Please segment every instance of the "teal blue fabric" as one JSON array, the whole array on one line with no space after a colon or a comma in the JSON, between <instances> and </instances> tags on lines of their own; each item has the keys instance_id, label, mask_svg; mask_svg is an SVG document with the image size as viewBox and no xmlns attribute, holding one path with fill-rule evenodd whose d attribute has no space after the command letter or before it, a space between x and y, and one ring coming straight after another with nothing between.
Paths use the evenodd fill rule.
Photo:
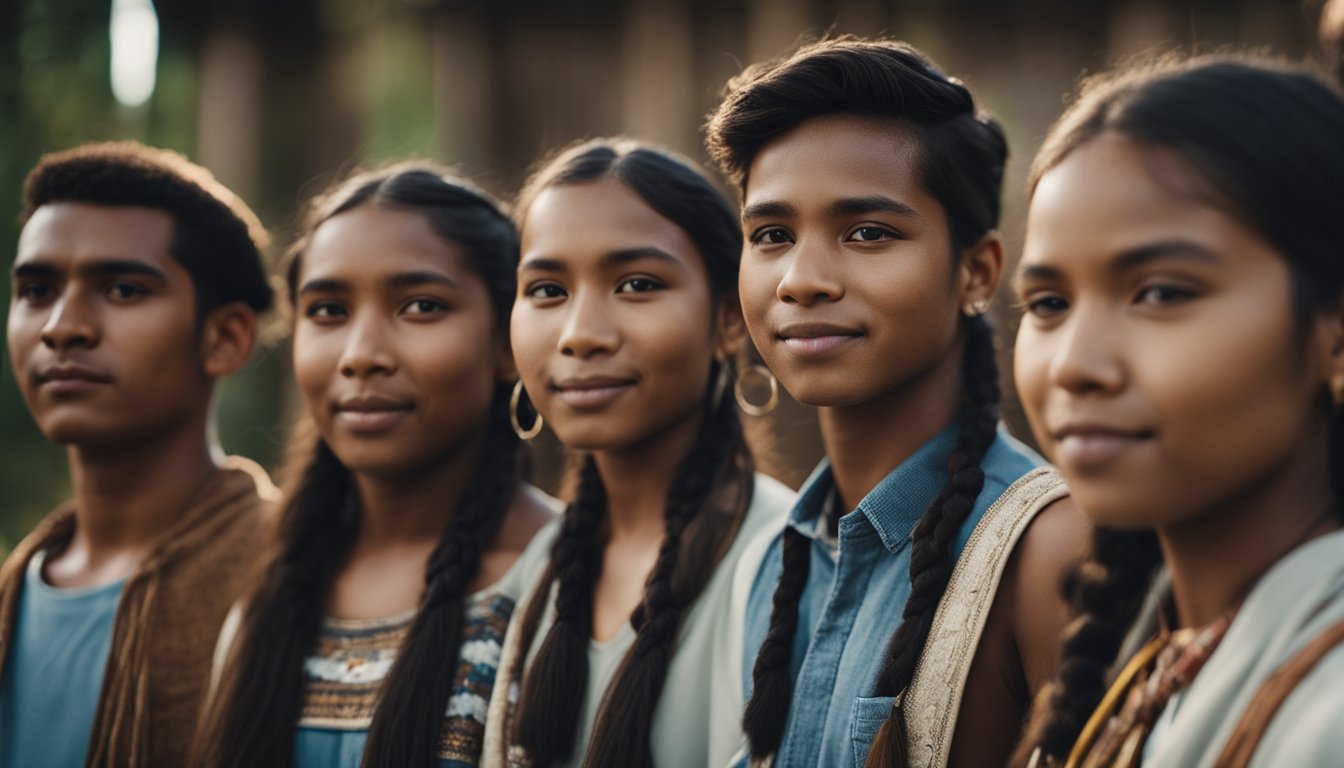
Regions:
<instances>
[{"instance_id":1,"label":"teal blue fabric","mask_svg":"<svg viewBox=\"0 0 1344 768\"><path fill-rule=\"evenodd\" d=\"M818 522L834 487L830 466L825 460L802 487L788 525L812 540L809 576L800 603L791 668L792 696L785 733L773 766L777 768L862 766L878 729L891 709L893 698L876 695L875 686L887 643L899 624L910 590L910 536L914 526L947 480L949 456L955 445L956 427L946 428L885 477L854 509L840 518L836 553L819 536ZM953 547L958 558L974 528L989 507L1012 483L1045 461L1001 429L981 464L986 481ZM773 594L782 572L781 537L772 542L751 589L747 610L744 655L744 687L749 698L754 660L768 630Z\"/></svg>"},{"instance_id":2,"label":"teal blue fabric","mask_svg":"<svg viewBox=\"0 0 1344 768\"><path fill-rule=\"evenodd\" d=\"M25 577L3 679L0 683L0 768L78 768L83 765L109 653L116 611L125 581L92 588L60 589L45 583L41 575L42 556L33 557Z\"/></svg>"}]
</instances>

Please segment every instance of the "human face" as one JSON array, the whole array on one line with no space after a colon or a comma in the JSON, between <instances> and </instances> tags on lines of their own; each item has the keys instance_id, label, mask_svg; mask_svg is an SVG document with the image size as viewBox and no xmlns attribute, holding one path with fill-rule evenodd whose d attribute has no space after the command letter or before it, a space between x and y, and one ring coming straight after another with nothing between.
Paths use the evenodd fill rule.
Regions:
<instances>
[{"instance_id":1,"label":"human face","mask_svg":"<svg viewBox=\"0 0 1344 768\"><path fill-rule=\"evenodd\" d=\"M297 282L296 321L293 345L295 376L309 413L320 434L343 464L353 472L379 476L403 476L433 467L484 432L497 383L507 370L507 351L496 329L495 316L485 285L459 246L438 236L422 213L367 204L331 217L317 227L303 256Z\"/></svg>"},{"instance_id":2,"label":"human face","mask_svg":"<svg viewBox=\"0 0 1344 768\"><path fill-rule=\"evenodd\" d=\"M7 333L11 362L22 396L45 437L60 444L90 447L142 442L189 425L204 426L213 382L204 370L199 353L194 291L191 277L169 252L175 226L170 214L157 209L62 202L39 206L22 230L14 265Z\"/></svg>"},{"instance_id":3,"label":"human face","mask_svg":"<svg viewBox=\"0 0 1344 768\"><path fill-rule=\"evenodd\" d=\"M1295 315L1286 258L1236 218L1174 185L1188 170L1170 156L1106 135L1079 148L1041 178L1031 202L1025 248L1016 288L1026 311L1016 342L1016 384L1036 438L1065 475L1080 506L1099 523L1115 527L1163 527L1241 499L1282 472L1297 445L1327 422L1322 403L1329 357L1320 342L1321 320L1304 330Z\"/></svg>"},{"instance_id":4,"label":"human face","mask_svg":"<svg viewBox=\"0 0 1344 768\"><path fill-rule=\"evenodd\" d=\"M705 264L689 235L648 206L637 194L615 179L551 187L536 197L523 224L519 290L512 317L512 340L520 374L533 403L563 443L577 450L627 450L684 425L694 429L704 398L716 344L716 315L720 304L712 294Z\"/></svg>"},{"instance_id":5,"label":"human face","mask_svg":"<svg viewBox=\"0 0 1344 768\"><path fill-rule=\"evenodd\" d=\"M843 115L813 118L766 144L750 163L742 218L745 243L740 275L741 304L751 336L767 365L796 400L816 406L841 407L865 403L930 373L946 361L958 342L962 284L953 260L945 210L923 186L918 169L920 150L917 139L895 122Z\"/></svg>"}]
</instances>

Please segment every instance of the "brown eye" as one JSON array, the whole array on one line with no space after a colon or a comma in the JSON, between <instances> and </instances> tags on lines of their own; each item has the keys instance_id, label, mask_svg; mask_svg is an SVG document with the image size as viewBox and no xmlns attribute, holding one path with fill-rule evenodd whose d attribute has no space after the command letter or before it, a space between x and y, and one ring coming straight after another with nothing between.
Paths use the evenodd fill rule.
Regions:
<instances>
[{"instance_id":1,"label":"brown eye","mask_svg":"<svg viewBox=\"0 0 1344 768\"><path fill-rule=\"evenodd\" d=\"M622 282L617 288L617 293L642 293L656 290L665 286L659 282L650 278L644 277L635 277Z\"/></svg>"},{"instance_id":2,"label":"brown eye","mask_svg":"<svg viewBox=\"0 0 1344 768\"><path fill-rule=\"evenodd\" d=\"M750 242L755 245L775 245L784 244L792 242L792 238L788 232L782 228L778 227L769 227L756 231L750 238Z\"/></svg>"}]
</instances>

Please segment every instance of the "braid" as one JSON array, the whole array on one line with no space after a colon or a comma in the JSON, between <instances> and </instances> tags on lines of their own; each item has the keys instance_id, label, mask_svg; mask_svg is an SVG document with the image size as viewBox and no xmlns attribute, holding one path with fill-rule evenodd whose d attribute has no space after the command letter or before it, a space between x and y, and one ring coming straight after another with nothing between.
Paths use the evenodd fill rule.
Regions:
<instances>
[{"instance_id":1,"label":"braid","mask_svg":"<svg viewBox=\"0 0 1344 768\"><path fill-rule=\"evenodd\" d=\"M524 679L513 741L527 750L535 766L542 768L570 759L588 676L588 648L593 616L593 592L602 567L602 530L606 506L606 493L594 460L589 456L582 465L577 497L567 510L551 554L551 577L533 594L537 617L529 616L530 629L523 637L522 649L530 648L552 579L557 581L555 619ZM520 664L527 654L520 654Z\"/></svg>"},{"instance_id":2,"label":"braid","mask_svg":"<svg viewBox=\"0 0 1344 768\"><path fill-rule=\"evenodd\" d=\"M1025 766L1036 746L1041 749L1042 765L1066 760L1085 724L1106 692L1107 674L1119 652L1122 641L1136 619L1153 576L1162 559L1153 531L1121 531L1099 527L1094 530L1091 557L1070 569L1061 590L1077 616L1065 630L1061 647L1061 659L1056 679L1039 693L1027 733L1009 764Z\"/></svg>"},{"instance_id":3,"label":"braid","mask_svg":"<svg viewBox=\"0 0 1344 768\"><path fill-rule=\"evenodd\" d=\"M282 511L277 550L250 601L215 701L203 723L203 731L192 764L216 768L248 768L255 765L286 766L292 764L294 724L299 720L304 692L303 661L317 639L326 592L352 549L358 530L350 474L320 438L312 449Z\"/></svg>"},{"instance_id":4,"label":"braid","mask_svg":"<svg viewBox=\"0 0 1344 768\"><path fill-rule=\"evenodd\" d=\"M791 696L791 674L790 667L793 643L799 619L799 603L806 584L810 565L810 540L791 527L786 527L783 534L782 547L783 566L779 582L774 593L769 629L756 658L752 673L753 686L743 719L743 728L747 735L753 758L762 759L774 753L780 745L786 727Z\"/></svg>"},{"instance_id":5,"label":"braid","mask_svg":"<svg viewBox=\"0 0 1344 768\"><path fill-rule=\"evenodd\" d=\"M985 482L980 464L996 436L999 389L991 329L983 317L969 320L963 367L964 404L959 417L957 443L949 459L949 479L913 530L910 570L912 589L904 609L902 622L892 637L876 684L880 694L896 696L897 701L869 751L868 768L890 768L907 765L903 715L900 710L901 694L912 681L918 661L955 564L951 549Z\"/></svg>"},{"instance_id":6,"label":"braid","mask_svg":"<svg viewBox=\"0 0 1344 768\"><path fill-rule=\"evenodd\" d=\"M653 764L651 737L652 725L681 625L682 612L696 600L741 521L745 503L731 505L731 514L715 514L713 495L735 455L745 456L741 425L732 400L725 398L701 425L695 444L678 469L668 493L665 534L658 557L649 576L642 601L632 617L638 635L607 688L584 763L586 768L613 768ZM697 558L683 556L696 548L704 554ZM709 519L719 523L693 527L696 522Z\"/></svg>"},{"instance_id":7,"label":"braid","mask_svg":"<svg viewBox=\"0 0 1344 768\"><path fill-rule=\"evenodd\" d=\"M428 559L423 597L413 623L384 682L368 736L363 765L369 768L419 766L430 768L436 765L440 735L456 672L464 624L466 591L478 573L483 553L494 540L518 486L518 437L507 425L508 391L504 390L495 394L481 468L463 493L444 535Z\"/></svg>"}]
</instances>

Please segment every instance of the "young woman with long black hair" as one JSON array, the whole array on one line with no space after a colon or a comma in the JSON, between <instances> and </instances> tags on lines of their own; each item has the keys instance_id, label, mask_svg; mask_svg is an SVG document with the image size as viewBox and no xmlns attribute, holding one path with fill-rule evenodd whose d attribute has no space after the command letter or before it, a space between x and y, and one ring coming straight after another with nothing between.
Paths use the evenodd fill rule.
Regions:
<instances>
[{"instance_id":1,"label":"young woman with long black hair","mask_svg":"<svg viewBox=\"0 0 1344 768\"><path fill-rule=\"evenodd\" d=\"M1015 762L1047 766L1334 766L1344 752L1344 652L1344 532L1340 532L1344 465L1340 386L1344 379L1344 220L1338 208L1344 175L1344 98L1315 76L1251 59L1214 58L1165 63L1093 79L1052 131L1035 161L1027 236L1016 288L1026 312L1017 341L1016 382L1035 434L1069 480L1080 507L1098 525L1093 555L1066 584L1081 614L1068 629L1057 681L1044 696Z\"/></svg>"},{"instance_id":2,"label":"young woman with long black hair","mask_svg":"<svg viewBox=\"0 0 1344 768\"><path fill-rule=\"evenodd\" d=\"M511 569L532 537L550 518L548 499L518 480L518 445L506 410L515 376L507 334L514 289L518 239L510 219L486 194L430 165L408 164L357 175L316 200L287 274L294 308L293 366L312 433L296 436L300 468L285 498L277 552L257 592L246 602L236 636L221 641L228 658L194 766L255 766L455 766L477 764L498 653L519 585Z\"/></svg>"},{"instance_id":3,"label":"young woman with long black hair","mask_svg":"<svg viewBox=\"0 0 1344 768\"><path fill-rule=\"evenodd\" d=\"M485 760L531 765L696 767L724 764L741 744L741 605L732 601L733 572L752 536L780 525L793 493L754 471L738 414L731 368L745 334L736 292L741 239L728 201L690 161L636 141L604 139L577 145L552 158L527 182L516 208L523 246L512 328L515 355L528 398L566 446L583 454L575 496L564 516L538 585L512 624L490 717ZM511 697L505 679L518 683Z\"/></svg>"},{"instance_id":4,"label":"young woman with long black hair","mask_svg":"<svg viewBox=\"0 0 1344 768\"><path fill-rule=\"evenodd\" d=\"M997 122L978 111L969 91L904 43L844 38L809 45L783 61L751 67L729 85L727 97L709 122L709 147L743 192L741 296L748 328L765 362L796 399L817 406L827 459L806 483L787 527L771 544L750 593L747 622L751 695L744 722L753 760L789 766L994 765L1009 757L1035 689L1052 676L1065 607L1047 596L1086 535L1058 477L998 426L999 389L992 330L984 314L1003 270L1003 247L996 231L1006 143Z\"/></svg>"}]
</instances>

